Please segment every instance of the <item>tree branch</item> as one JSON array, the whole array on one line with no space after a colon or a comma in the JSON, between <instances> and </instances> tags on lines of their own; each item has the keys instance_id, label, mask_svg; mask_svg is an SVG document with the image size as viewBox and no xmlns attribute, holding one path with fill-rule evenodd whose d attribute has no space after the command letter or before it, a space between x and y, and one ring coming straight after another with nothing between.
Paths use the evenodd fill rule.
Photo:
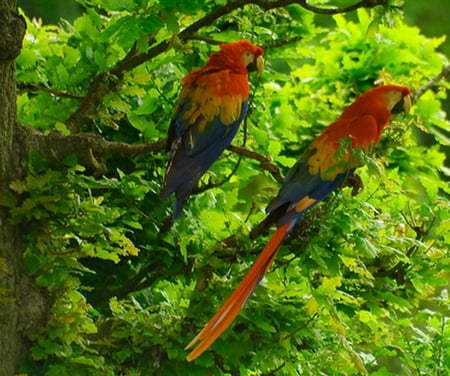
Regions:
<instances>
[{"instance_id":1,"label":"tree branch","mask_svg":"<svg viewBox=\"0 0 450 376\"><path fill-rule=\"evenodd\" d=\"M42 91L55 96L62 97L79 100L83 100L84 96L79 95L70 93L68 93L53 89L51 89L43 85L33 83L25 82L17 82L17 85L16 85L19 90L33 92Z\"/></svg>"},{"instance_id":2,"label":"tree branch","mask_svg":"<svg viewBox=\"0 0 450 376\"><path fill-rule=\"evenodd\" d=\"M384 6L388 3L388 0L363 0L353 5L341 8L320 8L313 6L309 5L306 0L304 0L299 2L302 7L315 13L322 14L332 15L342 13L346 13L354 11L360 8L372 8L379 5Z\"/></svg>"},{"instance_id":3,"label":"tree branch","mask_svg":"<svg viewBox=\"0 0 450 376\"><path fill-rule=\"evenodd\" d=\"M284 179L280 172L279 168L273 163L271 159L263 155L245 148L237 146L231 145L227 149L239 155L245 156L245 157L253 159L260 162L261 168L271 173L274 178L280 183L284 183Z\"/></svg>"},{"instance_id":4,"label":"tree branch","mask_svg":"<svg viewBox=\"0 0 450 376\"><path fill-rule=\"evenodd\" d=\"M166 140L164 139L150 143L136 144L130 144L122 142L108 141L98 134L90 133L81 133L70 135L64 135L58 132L54 131L47 134L28 126L20 124L18 128L19 134L26 146L23 151L25 160L29 150L34 150L45 159L51 162L59 163L68 156L74 154L78 159L78 163L92 170L97 176L106 173L106 167L103 161L104 157L111 155L116 155L129 156L147 153L159 153L165 151ZM228 150L237 154L260 162L260 167L264 170L268 171L279 183L283 182L283 178L277 166L268 157L240 146L229 145Z\"/></svg>"},{"instance_id":5,"label":"tree branch","mask_svg":"<svg viewBox=\"0 0 450 376\"><path fill-rule=\"evenodd\" d=\"M297 36L295 37L283 40L279 40L268 43L265 44L261 46L263 49L264 50L269 50L269 49L281 47L286 45L295 43L303 39L303 36Z\"/></svg>"},{"instance_id":6,"label":"tree branch","mask_svg":"<svg viewBox=\"0 0 450 376\"><path fill-rule=\"evenodd\" d=\"M22 140L24 147L22 151L24 160L27 160L27 155L30 150L34 150L43 158L51 162L59 163L70 155L74 155L78 158L78 163L92 170L95 175L99 175L104 174L107 170L103 160L105 156L113 154L122 155L136 155L146 153L155 153L163 151L165 147L165 140L160 140L153 143L141 144L130 144L119 142L108 141L99 135L91 133L82 133L71 135L64 135L55 131L45 134L31 127L19 124L18 129L18 137Z\"/></svg>"},{"instance_id":7,"label":"tree branch","mask_svg":"<svg viewBox=\"0 0 450 376\"><path fill-rule=\"evenodd\" d=\"M448 80L450 77L450 64L443 68L441 72L431 79L424 85L418 89L413 92L412 96L413 102L415 102L427 91L431 89L432 90L438 87L438 83L442 80Z\"/></svg>"},{"instance_id":8,"label":"tree branch","mask_svg":"<svg viewBox=\"0 0 450 376\"><path fill-rule=\"evenodd\" d=\"M304 0L261 0L259 1L254 1L250 2L257 5L263 9L268 10L289 5L295 4L299 5L305 9L317 14L335 15L335 14L352 12L360 8L372 8L379 5L383 6L387 4L388 0L362 0L355 4L350 6L340 8L336 7L330 8L322 8L314 6L308 4L308 1Z\"/></svg>"}]
</instances>

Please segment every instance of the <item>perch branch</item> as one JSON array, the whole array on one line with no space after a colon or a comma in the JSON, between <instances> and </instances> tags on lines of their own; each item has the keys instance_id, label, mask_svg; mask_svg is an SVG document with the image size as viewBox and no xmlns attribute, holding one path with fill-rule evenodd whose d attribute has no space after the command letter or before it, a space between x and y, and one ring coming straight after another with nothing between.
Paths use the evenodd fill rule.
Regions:
<instances>
[{"instance_id":1,"label":"perch branch","mask_svg":"<svg viewBox=\"0 0 450 376\"><path fill-rule=\"evenodd\" d=\"M96 174L101 174L106 172L106 168L101 161L105 156L114 155L130 156L148 153L159 153L165 151L166 140L162 139L151 143L135 144L113 141L108 141L101 136L93 133L81 133L70 135L64 135L56 131L46 134L26 125L19 125L19 136L23 139L29 150L34 150L45 159L55 162L60 162L70 155L76 155L80 164L95 171ZM228 150L237 154L260 162L261 168L270 172L278 182L282 182L283 178L277 166L267 157L254 151L242 147L230 145Z\"/></svg>"},{"instance_id":2,"label":"perch branch","mask_svg":"<svg viewBox=\"0 0 450 376\"><path fill-rule=\"evenodd\" d=\"M59 163L70 155L74 155L78 158L78 163L92 170L97 175L103 174L107 171L105 166L102 162L105 156L113 154L120 155L136 155L146 153L155 153L163 151L165 147L165 140L160 140L152 143L142 144L129 144L121 142L109 141L99 135L91 133L82 133L71 135L64 135L56 131L45 134L29 126L21 125L18 128L18 137L22 138L23 144L27 146L27 150L23 150L26 161L28 150L35 150L39 155L51 162Z\"/></svg>"}]
</instances>

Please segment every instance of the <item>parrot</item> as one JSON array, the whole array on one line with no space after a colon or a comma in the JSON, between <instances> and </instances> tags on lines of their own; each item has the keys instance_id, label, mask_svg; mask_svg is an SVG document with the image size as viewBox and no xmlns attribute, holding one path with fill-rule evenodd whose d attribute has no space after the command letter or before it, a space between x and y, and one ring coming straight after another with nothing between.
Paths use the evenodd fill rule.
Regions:
<instances>
[{"instance_id":1,"label":"parrot","mask_svg":"<svg viewBox=\"0 0 450 376\"><path fill-rule=\"evenodd\" d=\"M264 69L263 49L246 40L241 40L236 42L220 44L220 51L213 52L204 66L194 70L185 76L182 81L182 87L169 126L166 147L166 151L170 153L170 159L167 165L163 188L160 195L163 200L175 192L175 202L171 220L176 220L181 213L185 201L202 176L229 145L235 136L240 124L246 116L248 109L249 86L248 73L256 71L259 76Z\"/></svg>"},{"instance_id":2,"label":"parrot","mask_svg":"<svg viewBox=\"0 0 450 376\"><path fill-rule=\"evenodd\" d=\"M186 347L186 351L199 343L187 356L188 361L194 360L210 347L213 343L232 323L270 267L282 243L296 223L303 215L341 185L345 180L362 162L354 150L366 152L379 141L382 132L388 125L391 115L403 112L408 114L412 105L409 87L397 85L385 85L370 89L361 95L343 111L340 117L321 132L304 151L298 160L285 176L284 182L276 197L266 207L267 216L261 223L269 228L276 224L276 229L268 242L242 281L218 311L206 325Z\"/></svg>"}]
</instances>

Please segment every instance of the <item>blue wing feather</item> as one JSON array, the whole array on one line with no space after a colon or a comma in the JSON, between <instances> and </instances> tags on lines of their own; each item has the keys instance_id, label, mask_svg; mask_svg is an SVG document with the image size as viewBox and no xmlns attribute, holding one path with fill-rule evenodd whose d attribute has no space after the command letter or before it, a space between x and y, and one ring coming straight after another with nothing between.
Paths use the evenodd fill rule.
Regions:
<instances>
[{"instance_id":1,"label":"blue wing feather","mask_svg":"<svg viewBox=\"0 0 450 376\"><path fill-rule=\"evenodd\" d=\"M219 116L217 116L203 127L199 126L204 118L198 118L194 124L189 125L185 119L184 114L189 108L189 102L179 104L178 110L173 119L170 126L171 139L171 151L172 155L170 160L164 188L161 193L161 197L164 199L174 192L176 193L176 201L173 216L173 220L177 218L181 212L185 198L189 195L201 177L229 145L235 136L239 127L247 112L248 106L248 102L243 100L240 114L236 121L228 125L222 123Z\"/></svg>"},{"instance_id":2,"label":"blue wing feather","mask_svg":"<svg viewBox=\"0 0 450 376\"><path fill-rule=\"evenodd\" d=\"M337 175L331 180L323 180L319 174L311 174L309 171L309 166L305 154L289 171L286 176L284 184L276 198L271 201L265 212L271 213L280 208L284 207L283 213L277 217L277 226L281 226L289 222L295 223L297 219L301 217L306 211L312 208L342 184L345 179L352 170ZM301 212L295 211L296 204L306 196L316 201Z\"/></svg>"}]
</instances>

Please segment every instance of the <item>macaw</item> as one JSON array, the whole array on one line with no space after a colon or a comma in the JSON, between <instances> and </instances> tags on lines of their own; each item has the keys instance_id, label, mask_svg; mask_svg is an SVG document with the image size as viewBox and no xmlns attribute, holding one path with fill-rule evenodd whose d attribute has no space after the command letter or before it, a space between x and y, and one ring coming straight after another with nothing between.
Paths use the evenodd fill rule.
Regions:
<instances>
[{"instance_id":1,"label":"macaw","mask_svg":"<svg viewBox=\"0 0 450 376\"><path fill-rule=\"evenodd\" d=\"M213 317L191 342L185 348L190 349L198 342L198 346L186 357L190 361L194 360L210 347L211 345L232 322L236 317L270 267L282 242L302 215L312 208L342 184L345 180L361 163L357 154L351 151L357 149L367 152L371 146L377 143L382 132L388 125L391 115L403 112L408 113L411 106L410 90L406 86L388 85L374 88L362 94L349 106L345 109L339 118L325 129L306 149L299 159L286 175L284 184L277 195L269 204L266 210L268 215L262 223L266 226L276 225L276 230L259 256L240 284Z\"/></svg>"},{"instance_id":2,"label":"macaw","mask_svg":"<svg viewBox=\"0 0 450 376\"><path fill-rule=\"evenodd\" d=\"M180 215L184 202L201 177L230 144L237 132L239 126L247 114L249 91L248 73L255 71L261 75L264 66L263 49L245 40L236 42L220 45L220 51L212 53L205 65L189 73L182 81L182 88L169 126L166 151L170 152L170 160L168 164L163 188L161 192L161 198L165 199L171 194L175 192L175 203L172 217L173 221Z\"/></svg>"}]
</instances>

